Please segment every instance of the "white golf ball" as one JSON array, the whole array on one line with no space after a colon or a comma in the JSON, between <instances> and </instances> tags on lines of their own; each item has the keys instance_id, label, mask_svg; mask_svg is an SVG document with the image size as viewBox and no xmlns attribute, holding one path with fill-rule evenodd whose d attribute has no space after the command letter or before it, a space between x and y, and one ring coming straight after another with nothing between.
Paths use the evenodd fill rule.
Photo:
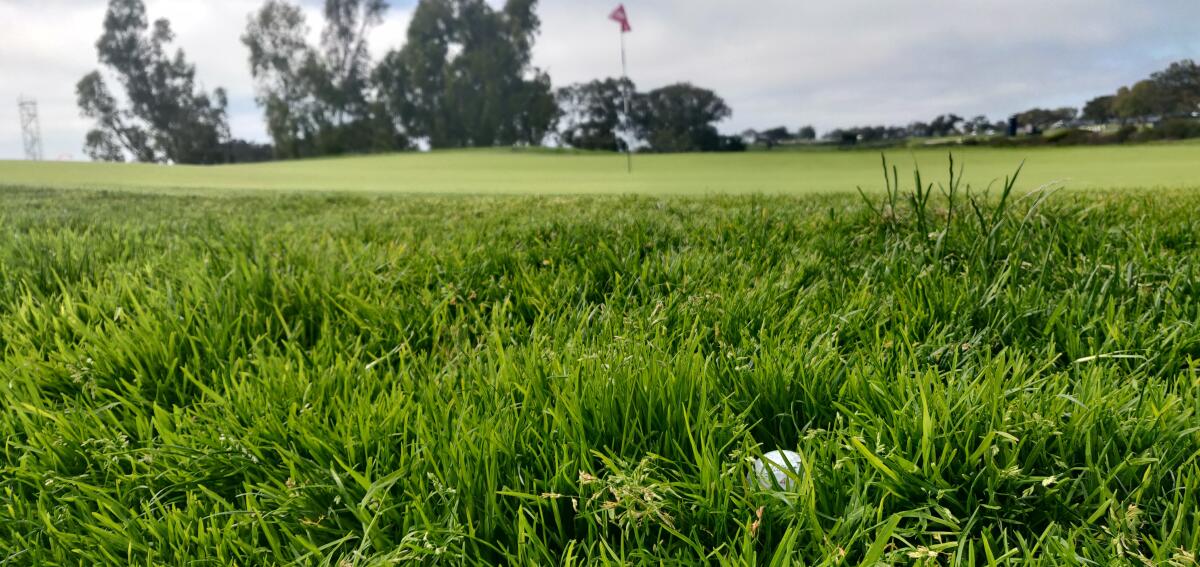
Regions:
<instances>
[{"instance_id":1,"label":"white golf ball","mask_svg":"<svg viewBox=\"0 0 1200 567\"><path fill-rule=\"evenodd\" d=\"M761 489L771 489L789 491L794 489L797 483L796 478L802 474L802 457L795 452L784 450L768 452L762 458L754 462L754 475Z\"/></svg>"}]
</instances>

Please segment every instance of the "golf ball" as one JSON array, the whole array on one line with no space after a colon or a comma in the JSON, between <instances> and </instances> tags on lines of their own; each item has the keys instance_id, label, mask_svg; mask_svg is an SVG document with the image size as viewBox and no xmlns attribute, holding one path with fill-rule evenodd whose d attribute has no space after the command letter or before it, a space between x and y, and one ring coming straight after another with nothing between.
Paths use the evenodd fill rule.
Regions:
<instances>
[{"instance_id":1,"label":"golf ball","mask_svg":"<svg viewBox=\"0 0 1200 567\"><path fill-rule=\"evenodd\" d=\"M754 475L757 482L762 489L771 489L789 491L796 487L797 479L802 473L802 457L795 452L783 450L769 452L754 462Z\"/></svg>"}]
</instances>

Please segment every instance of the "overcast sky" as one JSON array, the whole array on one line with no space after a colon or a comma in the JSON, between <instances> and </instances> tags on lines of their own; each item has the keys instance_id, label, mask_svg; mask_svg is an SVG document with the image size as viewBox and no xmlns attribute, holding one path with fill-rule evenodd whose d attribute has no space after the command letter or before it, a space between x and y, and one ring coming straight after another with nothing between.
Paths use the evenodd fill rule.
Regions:
<instances>
[{"instance_id":1,"label":"overcast sky","mask_svg":"<svg viewBox=\"0 0 1200 567\"><path fill-rule=\"evenodd\" d=\"M997 119L1033 106L1080 105L1092 96L1107 93L1182 58L1200 59L1200 0L856 0L625 0L634 29L628 37L631 77L643 90L685 80L718 91L735 111L721 127L726 132L783 125L793 128L810 123L819 128L883 123L900 124L946 112ZM97 67L94 43L100 34L106 0L0 0L0 160L23 156L16 100L22 94L38 99L47 159L79 159L88 122L79 117L72 90L80 77ZM205 86L224 86L230 94L230 123L235 137L266 141L265 128L254 102L245 49L238 40L248 16L263 0L146 0L150 18L167 17ZM549 71L557 85L620 73L617 25L605 19L618 0L542 0L539 10L544 26L535 50L535 64ZM403 43L414 0L395 0L386 23L373 32L371 49L376 57ZM319 0L305 0L314 37L321 26Z\"/></svg>"}]
</instances>

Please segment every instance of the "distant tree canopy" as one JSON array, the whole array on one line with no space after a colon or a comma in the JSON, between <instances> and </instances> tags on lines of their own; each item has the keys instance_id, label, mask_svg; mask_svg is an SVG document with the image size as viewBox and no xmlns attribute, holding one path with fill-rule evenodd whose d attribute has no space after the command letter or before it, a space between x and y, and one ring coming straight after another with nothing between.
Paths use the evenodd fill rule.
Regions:
<instances>
[{"instance_id":1,"label":"distant tree canopy","mask_svg":"<svg viewBox=\"0 0 1200 567\"><path fill-rule=\"evenodd\" d=\"M497 10L485 0L423 0L416 5L403 48L391 50L376 66L369 60L366 40L369 29L381 22L387 6L383 0L325 0L326 25L319 47L307 44L308 29L301 9L285 0L269 0L251 17L242 40L249 50L251 68L278 156L287 157L403 149L420 140L433 148L543 144L562 119L561 142L577 148L623 150L623 124L628 123L629 133L654 151L713 151L740 147L740 142L721 137L713 125L731 114L727 104L711 91L682 84L632 96L630 116L626 117L623 89L634 90L631 82L609 79L569 86L554 92L548 75L531 64L531 49L540 27L535 0L508 0Z\"/></svg>"},{"instance_id":2,"label":"distant tree canopy","mask_svg":"<svg viewBox=\"0 0 1200 567\"><path fill-rule=\"evenodd\" d=\"M1015 115L1019 125L1024 126L1030 126L1039 130L1043 130L1052 127L1056 124L1062 122L1070 122L1076 119L1078 115L1078 110L1071 107L1064 107L1056 109L1051 109L1035 108L1019 113Z\"/></svg>"},{"instance_id":3,"label":"distant tree canopy","mask_svg":"<svg viewBox=\"0 0 1200 567\"><path fill-rule=\"evenodd\" d=\"M383 0L326 0L324 7L325 25L318 47L307 44L308 27L301 9L282 0L269 0L251 16L242 40L249 50L250 67L258 90L257 99L265 114L268 132L274 141L277 155L284 158L403 149L409 146L408 140L396 132L380 105L372 100L370 93L371 62L369 57L367 36L370 30L382 22L387 6Z\"/></svg>"},{"instance_id":4,"label":"distant tree canopy","mask_svg":"<svg viewBox=\"0 0 1200 567\"><path fill-rule=\"evenodd\" d=\"M952 113L937 116L928 126L929 136L949 136L959 133L959 125L966 121L960 116Z\"/></svg>"},{"instance_id":5,"label":"distant tree canopy","mask_svg":"<svg viewBox=\"0 0 1200 567\"><path fill-rule=\"evenodd\" d=\"M1060 124L1067 127L1078 126L1078 118L1102 124L1118 120L1123 122L1152 121L1172 122L1171 137L1182 138L1192 131L1190 125L1200 112L1200 66L1190 60L1182 60L1129 87L1122 87L1116 94L1097 97L1087 102L1081 112L1073 107L1051 108L1034 108L1011 116L1018 126L1028 126L1037 131L1050 129ZM991 123L983 114L966 120L954 114L944 114L929 122L916 121L905 127L883 126L868 126L833 129L822 137L827 141L848 144L888 142L911 138L968 134L976 136L1007 131L1005 122Z\"/></svg>"},{"instance_id":6,"label":"distant tree canopy","mask_svg":"<svg viewBox=\"0 0 1200 567\"><path fill-rule=\"evenodd\" d=\"M160 19L150 26L142 0L111 0L108 6L101 36L96 45L100 62L114 73L124 90L127 105L123 106L108 88L101 71L90 72L76 86L77 101L83 115L96 121L95 127L86 135L85 152L94 159L105 161L124 161L129 158L142 162L206 164L224 162L224 147L229 137L226 113L226 92L218 88L210 95L196 85L194 67L186 59L181 49L169 55L168 48L174 37L168 21Z\"/></svg>"},{"instance_id":7,"label":"distant tree canopy","mask_svg":"<svg viewBox=\"0 0 1200 567\"><path fill-rule=\"evenodd\" d=\"M758 141L766 145L768 149L792 140L793 136L786 126L779 126L756 133Z\"/></svg>"},{"instance_id":8,"label":"distant tree canopy","mask_svg":"<svg viewBox=\"0 0 1200 567\"><path fill-rule=\"evenodd\" d=\"M388 53L373 75L383 103L394 122L408 137L426 139L433 148L508 145L538 145L551 132L559 112L548 75L531 65L531 47L541 24L535 12L536 0L508 0L498 12L484 0L423 0L417 4L404 47Z\"/></svg>"},{"instance_id":9,"label":"distant tree canopy","mask_svg":"<svg viewBox=\"0 0 1200 567\"><path fill-rule=\"evenodd\" d=\"M700 88L687 83L680 83L637 95L634 103L632 121L638 138L646 143L651 151L661 152L716 151L733 148L732 142L723 138L716 129L715 124L731 116L732 112L723 99L711 90Z\"/></svg>"},{"instance_id":10,"label":"distant tree canopy","mask_svg":"<svg viewBox=\"0 0 1200 567\"><path fill-rule=\"evenodd\" d=\"M739 138L721 136L714 125L729 117L733 112L715 92L685 83L675 84L645 93L637 93L633 83L627 80L609 78L565 87L556 92L559 109L560 142L575 148L598 150L625 150L625 133L648 151L658 152L719 151L743 151L746 144ZM631 98L628 120L625 114L625 93ZM788 137L787 130L783 128L783 136Z\"/></svg>"},{"instance_id":11,"label":"distant tree canopy","mask_svg":"<svg viewBox=\"0 0 1200 567\"><path fill-rule=\"evenodd\" d=\"M930 122L917 121L904 126L862 126L847 128L840 128L829 131L823 136L824 140L846 144L887 142L915 137L949 136L962 133L964 127L981 119L986 123L986 117L977 117L970 123L964 120L961 116L951 113L937 116Z\"/></svg>"},{"instance_id":12,"label":"distant tree canopy","mask_svg":"<svg viewBox=\"0 0 1200 567\"><path fill-rule=\"evenodd\" d=\"M1108 99L1107 118L1125 121L1138 121L1153 118L1163 119L1168 118L1190 117L1200 110L1200 66L1191 60L1183 60L1171 64L1167 69L1154 73L1147 79L1136 83L1130 87L1121 87L1114 96L1096 98L1089 105L1096 103L1090 114L1099 116L1102 109L1100 105L1104 99ZM1089 113L1085 107L1085 115Z\"/></svg>"},{"instance_id":13,"label":"distant tree canopy","mask_svg":"<svg viewBox=\"0 0 1200 567\"><path fill-rule=\"evenodd\" d=\"M811 126L801 126L794 132L788 131L786 126L776 126L772 128L759 132L752 130L746 132L746 137L752 138L753 141L766 145L767 149L771 149L778 145L796 141L805 142L810 142L817 138L817 130Z\"/></svg>"},{"instance_id":14,"label":"distant tree canopy","mask_svg":"<svg viewBox=\"0 0 1200 567\"><path fill-rule=\"evenodd\" d=\"M421 0L416 3L403 46L373 62L368 47L369 32L385 20L387 0L323 0L323 28L315 45L309 42L309 29L299 0L266 0L249 18L242 38L272 146L230 139L224 89L205 91L196 81L196 71L181 50L170 51L174 35L166 19L149 23L143 0L109 0L102 35L96 44L102 68L121 85L123 93L112 93L102 70L87 74L75 87L81 113L96 122L86 138L85 152L99 160L202 164L282 158L405 150L420 146L447 148L544 144L554 138L571 148L623 151L629 143L656 152L737 151L748 143L775 145L818 138L812 125L792 132L781 126L733 138L722 136L715 126L732 115L730 107L714 92L685 82L638 94L628 79L601 79L553 90L549 75L532 64L531 51L541 23L536 13L537 0L505 0L499 9L492 0ZM1200 65L1186 59L1114 93L1089 100L1081 117L1094 123L1162 121L1178 122L1173 131L1188 133L1200 108ZM978 136L1008 129L1005 124L949 113L903 126L868 126L830 130L822 138L842 144L885 143L912 137ZM1078 125L1079 110L1034 108L1012 116L1014 123L1037 130Z\"/></svg>"},{"instance_id":15,"label":"distant tree canopy","mask_svg":"<svg viewBox=\"0 0 1200 567\"><path fill-rule=\"evenodd\" d=\"M578 149L620 151L626 150L626 141L622 138L625 128L625 95L632 97L637 91L632 81L608 78L564 87L558 90L556 96L561 114L559 119L560 137L564 144Z\"/></svg>"},{"instance_id":16,"label":"distant tree canopy","mask_svg":"<svg viewBox=\"0 0 1200 567\"><path fill-rule=\"evenodd\" d=\"M993 128L993 125L985 115L977 115L969 120L965 121L962 127L965 132L974 135L980 135L984 134Z\"/></svg>"},{"instance_id":17,"label":"distant tree canopy","mask_svg":"<svg viewBox=\"0 0 1200 567\"><path fill-rule=\"evenodd\" d=\"M779 126L761 131L751 129L744 132L738 139L743 141L748 140L752 143L758 143L766 146L768 150L782 144L798 141L809 142L815 140L817 136L815 128L810 125L799 127L793 134L786 126Z\"/></svg>"},{"instance_id":18,"label":"distant tree canopy","mask_svg":"<svg viewBox=\"0 0 1200 567\"><path fill-rule=\"evenodd\" d=\"M1059 125L1069 128L1078 127L1080 118L1102 125L1119 119L1122 123L1152 121L1171 122L1170 132L1162 135L1177 138L1187 137L1193 130L1191 125L1200 114L1200 65L1190 60L1182 60L1129 87L1123 87L1114 94L1096 97L1086 103L1081 112L1073 107L1050 108L1034 108L1011 116L1017 126L1031 127L1034 131L1047 130ZM821 136L824 140L845 145L869 143L890 143L910 138L950 136L962 134L980 136L1006 132L1009 125L1005 122L992 123L982 114L967 120L955 114L943 114L929 122L917 121L904 126L862 126L832 129ZM776 128L762 133L754 132L752 138L770 148L784 131ZM1087 143L1108 143L1098 138ZM1081 140L1077 137L1056 139ZM1112 140L1123 140L1129 136L1118 137ZM967 143L980 143L976 140Z\"/></svg>"},{"instance_id":19,"label":"distant tree canopy","mask_svg":"<svg viewBox=\"0 0 1200 567\"><path fill-rule=\"evenodd\" d=\"M845 128L836 128L825 133L822 139L843 144L869 143L890 140L898 140L913 136L928 136L928 125L923 123L914 123L908 127L892 126L864 126Z\"/></svg>"},{"instance_id":20,"label":"distant tree canopy","mask_svg":"<svg viewBox=\"0 0 1200 567\"><path fill-rule=\"evenodd\" d=\"M1114 102L1116 97L1112 95L1107 95L1093 98L1086 103L1081 114L1082 118L1101 124L1105 124L1117 118L1114 108Z\"/></svg>"},{"instance_id":21,"label":"distant tree canopy","mask_svg":"<svg viewBox=\"0 0 1200 567\"><path fill-rule=\"evenodd\" d=\"M1115 96L1112 107L1117 117L1123 120L1145 120L1157 115L1161 116L1166 109L1167 103L1165 94L1159 85L1150 80L1142 80L1130 87L1121 87Z\"/></svg>"},{"instance_id":22,"label":"distant tree canopy","mask_svg":"<svg viewBox=\"0 0 1200 567\"><path fill-rule=\"evenodd\" d=\"M1130 87L1122 87L1115 94L1096 97L1085 103L1082 111L1071 107L1031 109L1011 116L1015 132L1017 127L1028 127L1037 132L1061 126L1067 129L1078 128L1080 118L1094 123L1103 124L1118 120L1125 124L1132 122L1156 122L1162 124L1152 135L1148 130L1138 133L1137 129L1111 135L1101 132L1071 134L1065 131L1051 138L1051 143L1122 143L1127 140L1178 139L1192 137L1200 128L1196 118L1200 117L1200 66L1189 60L1177 62ZM867 126L833 129L822 137L827 141L847 145L873 143L891 143L905 139L966 134L974 136L988 135L1008 131L1007 123L991 123L986 116L980 115L967 120L955 114L943 114L929 122L917 121L904 127L884 126ZM1011 143L997 139L1000 144ZM963 141L968 144L980 141Z\"/></svg>"}]
</instances>

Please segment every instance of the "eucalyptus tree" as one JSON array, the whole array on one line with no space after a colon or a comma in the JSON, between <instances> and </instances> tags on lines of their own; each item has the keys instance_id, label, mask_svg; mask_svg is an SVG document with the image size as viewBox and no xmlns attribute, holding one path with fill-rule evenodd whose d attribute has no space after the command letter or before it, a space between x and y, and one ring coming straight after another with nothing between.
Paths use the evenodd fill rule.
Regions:
<instances>
[{"instance_id":1,"label":"eucalyptus tree","mask_svg":"<svg viewBox=\"0 0 1200 567\"><path fill-rule=\"evenodd\" d=\"M188 62L182 50L169 51L174 35L167 20L161 18L150 25L143 0L110 0L103 25L103 32L96 44L99 60L123 88L124 99L120 99L110 90L104 72L97 70L83 77L76 85L77 101L83 115L94 120L96 125L86 134L85 151L93 160L124 161L128 159L145 162L204 164L224 161L224 147L229 138L226 110L227 100L224 90L217 88L210 94L197 84L195 67Z\"/></svg>"},{"instance_id":2,"label":"eucalyptus tree","mask_svg":"<svg viewBox=\"0 0 1200 567\"><path fill-rule=\"evenodd\" d=\"M539 144L551 132L559 113L548 74L532 66L531 49L540 27L535 0L508 0L499 11L483 0L421 0L414 11L404 47L390 51L373 74L381 99L397 128L410 137L426 139L431 147L458 147Z\"/></svg>"},{"instance_id":3,"label":"eucalyptus tree","mask_svg":"<svg viewBox=\"0 0 1200 567\"><path fill-rule=\"evenodd\" d=\"M242 41L249 51L250 71L256 82L257 101L264 111L268 131L281 158L398 149L408 146L407 141L395 131L380 105L374 102L370 80L372 69L368 41L371 30L383 22L388 6L383 0L326 0L323 13L325 24L317 46L308 43L309 28L301 7L282 0L269 0L256 12L251 14Z\"/></svg>"},{"instance_id":4,"label":"eucalyptus tree","mask_svg":"<svg viewBox=\"0 0 1200 567\"><path fill-rule=\"evenodd\" d=\"M633 107L633 125L638 138L646 143L651 151L662 152L715 151L721 149L722 139L715 125L731 116L733 112L723 99L713 91L684 83L679 83L637 95Z\"/></svg>"},{"instance_id":5,"label":"eucalyptus tree","mask_svg":"<svg viewBox=\"0 0 1200 567\"><path fill-rule=\"evenodd\" d=\"M559 89L556 94L561 114L559 122L559 135L563 143L574 148L592 150L623 151L627 144L628 117L625 111L626 96L637 91L634 84L627 79L609 78L571 85Z\"/></svg>"}]
</instances>

